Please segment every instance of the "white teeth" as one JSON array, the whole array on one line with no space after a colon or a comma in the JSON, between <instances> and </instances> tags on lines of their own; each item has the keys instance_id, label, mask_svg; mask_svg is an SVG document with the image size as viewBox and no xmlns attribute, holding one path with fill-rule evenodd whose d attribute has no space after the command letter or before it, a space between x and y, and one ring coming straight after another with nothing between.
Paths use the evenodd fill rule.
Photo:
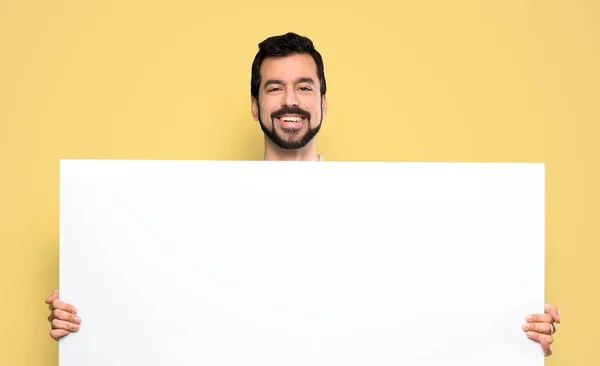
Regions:
<instances>
[{"instance_id":1,"label":"white teeth","mask_svg":"<svg viewBox=\"0 0 600 366\"><path fill-rule=\"evenodd\" d=\"M282 118L282 121L289 122L296 122L300 121L301 118L299 117L286 117Z\"/></svg>"}]
</instances>

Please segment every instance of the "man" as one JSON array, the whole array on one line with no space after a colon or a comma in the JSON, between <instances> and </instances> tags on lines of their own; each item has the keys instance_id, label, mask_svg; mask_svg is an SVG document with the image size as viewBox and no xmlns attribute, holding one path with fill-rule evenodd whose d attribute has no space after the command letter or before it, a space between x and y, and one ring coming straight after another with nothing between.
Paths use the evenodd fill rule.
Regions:
<instances>
[{"instance_id":1,"label":"man","mask_svg":"<svg viewBox=\"0 0 600 366\"><path fill-rule=\"evenodd\" d=\"M252 65L251 88L251 112L253 117L259 124L264 133L264 160L295 161L317 161L322 160L317 152L315 140L327 111L326 90L326 83L322 58L319 52L314 48L311 40L293 33L283 35L270 37L259 44L259 50ZM557 307L546 303L545 314L535 314L527 316L523 328L529 338L540 343L546 356L551 355L552 336L556 329L554 323L561 323ZM75 307L60 300L56 289L46 300L52 311L49 319L52 325L51 337L56 340L79 330L81 320Z\"/></svg>"}]
</instances>

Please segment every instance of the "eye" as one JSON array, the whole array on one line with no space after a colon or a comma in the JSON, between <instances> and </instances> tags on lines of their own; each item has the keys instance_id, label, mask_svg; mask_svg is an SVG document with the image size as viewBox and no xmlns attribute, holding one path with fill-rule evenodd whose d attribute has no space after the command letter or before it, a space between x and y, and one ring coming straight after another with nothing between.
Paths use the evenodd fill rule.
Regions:
<instances>
[{"instance_id":1,"label":"eye","mask_svg":"<svg viewBox=\"0 0 600 366\"><path fill-rule=\"evenodd\" d=\"M311 91L312 89L312 88L307 86L303 86L299 88L302 91Z\"/></svg>"},{"instance_id":2,"label":"eye","mask_svg":"<svg viewBox=\"0 0 600 366\"><path fill-rule=\"evenodd\" d=\"M281 90L281 88L279 87L273 87L275 88L271 88L266 91L268 92L272 92Z\"/></svg>"}]
</instances>

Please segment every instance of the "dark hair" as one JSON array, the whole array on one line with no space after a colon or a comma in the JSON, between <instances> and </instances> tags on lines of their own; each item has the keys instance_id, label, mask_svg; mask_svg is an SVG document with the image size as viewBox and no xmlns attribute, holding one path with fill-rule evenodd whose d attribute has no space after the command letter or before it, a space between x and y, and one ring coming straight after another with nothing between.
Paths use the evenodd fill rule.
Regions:
<instances>
[{"instance_id":1,"label":"dark hair","mask_svg":"<svg viewBox=\"0 0 600 366\"><path fill-rule=\"evenodd\" d=\"M272 57L284 57L296 54L307 54L311 55L315 62L317 67L317 74L319 79L321 96L324 96L326 92L326 82L324 72L324 67L321 54L314 48L313 43L309 38L290 32L283 35L269 37L258 44L259 50L255 57L252 65L251 82L251 95L258 101L259 90L261 82L260 67L265 58Z\"/></svg>"}]
</instances>

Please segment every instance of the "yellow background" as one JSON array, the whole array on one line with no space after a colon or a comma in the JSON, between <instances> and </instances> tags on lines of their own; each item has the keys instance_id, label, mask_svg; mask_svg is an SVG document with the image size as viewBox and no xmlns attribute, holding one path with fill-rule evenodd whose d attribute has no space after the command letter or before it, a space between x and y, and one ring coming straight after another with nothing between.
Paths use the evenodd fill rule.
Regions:
<instances>
[{"instance_id":1,"label":"yellow background","mask_svg":"<svg viewBox=\"0 0 600 366\"><path fill-rule=\"evenodd\" d=\"M250 116L249 69L259 41L271 35L294 31L311 37L324 57L328 85L329 113L318 139L319 151L327 160L444 161L507 161L547 163L547 300L560 305L563 321L548 365L598 365L600 336L599 252L600 162L600 1L590 0L409 1L373 0L356 4L330 1L217 1L64 1L2 0L0 4L0 241L0 315L0 365L57 365L57 345L48 335L46 296L58 285L58 166L60 158L220 159L259 159L262 155L262 133ZM431 329L432 342L451 336L440 318L440 329ZM478 319L472 319L464 326L477 327Z\"/></svg>"}]
</instances>

